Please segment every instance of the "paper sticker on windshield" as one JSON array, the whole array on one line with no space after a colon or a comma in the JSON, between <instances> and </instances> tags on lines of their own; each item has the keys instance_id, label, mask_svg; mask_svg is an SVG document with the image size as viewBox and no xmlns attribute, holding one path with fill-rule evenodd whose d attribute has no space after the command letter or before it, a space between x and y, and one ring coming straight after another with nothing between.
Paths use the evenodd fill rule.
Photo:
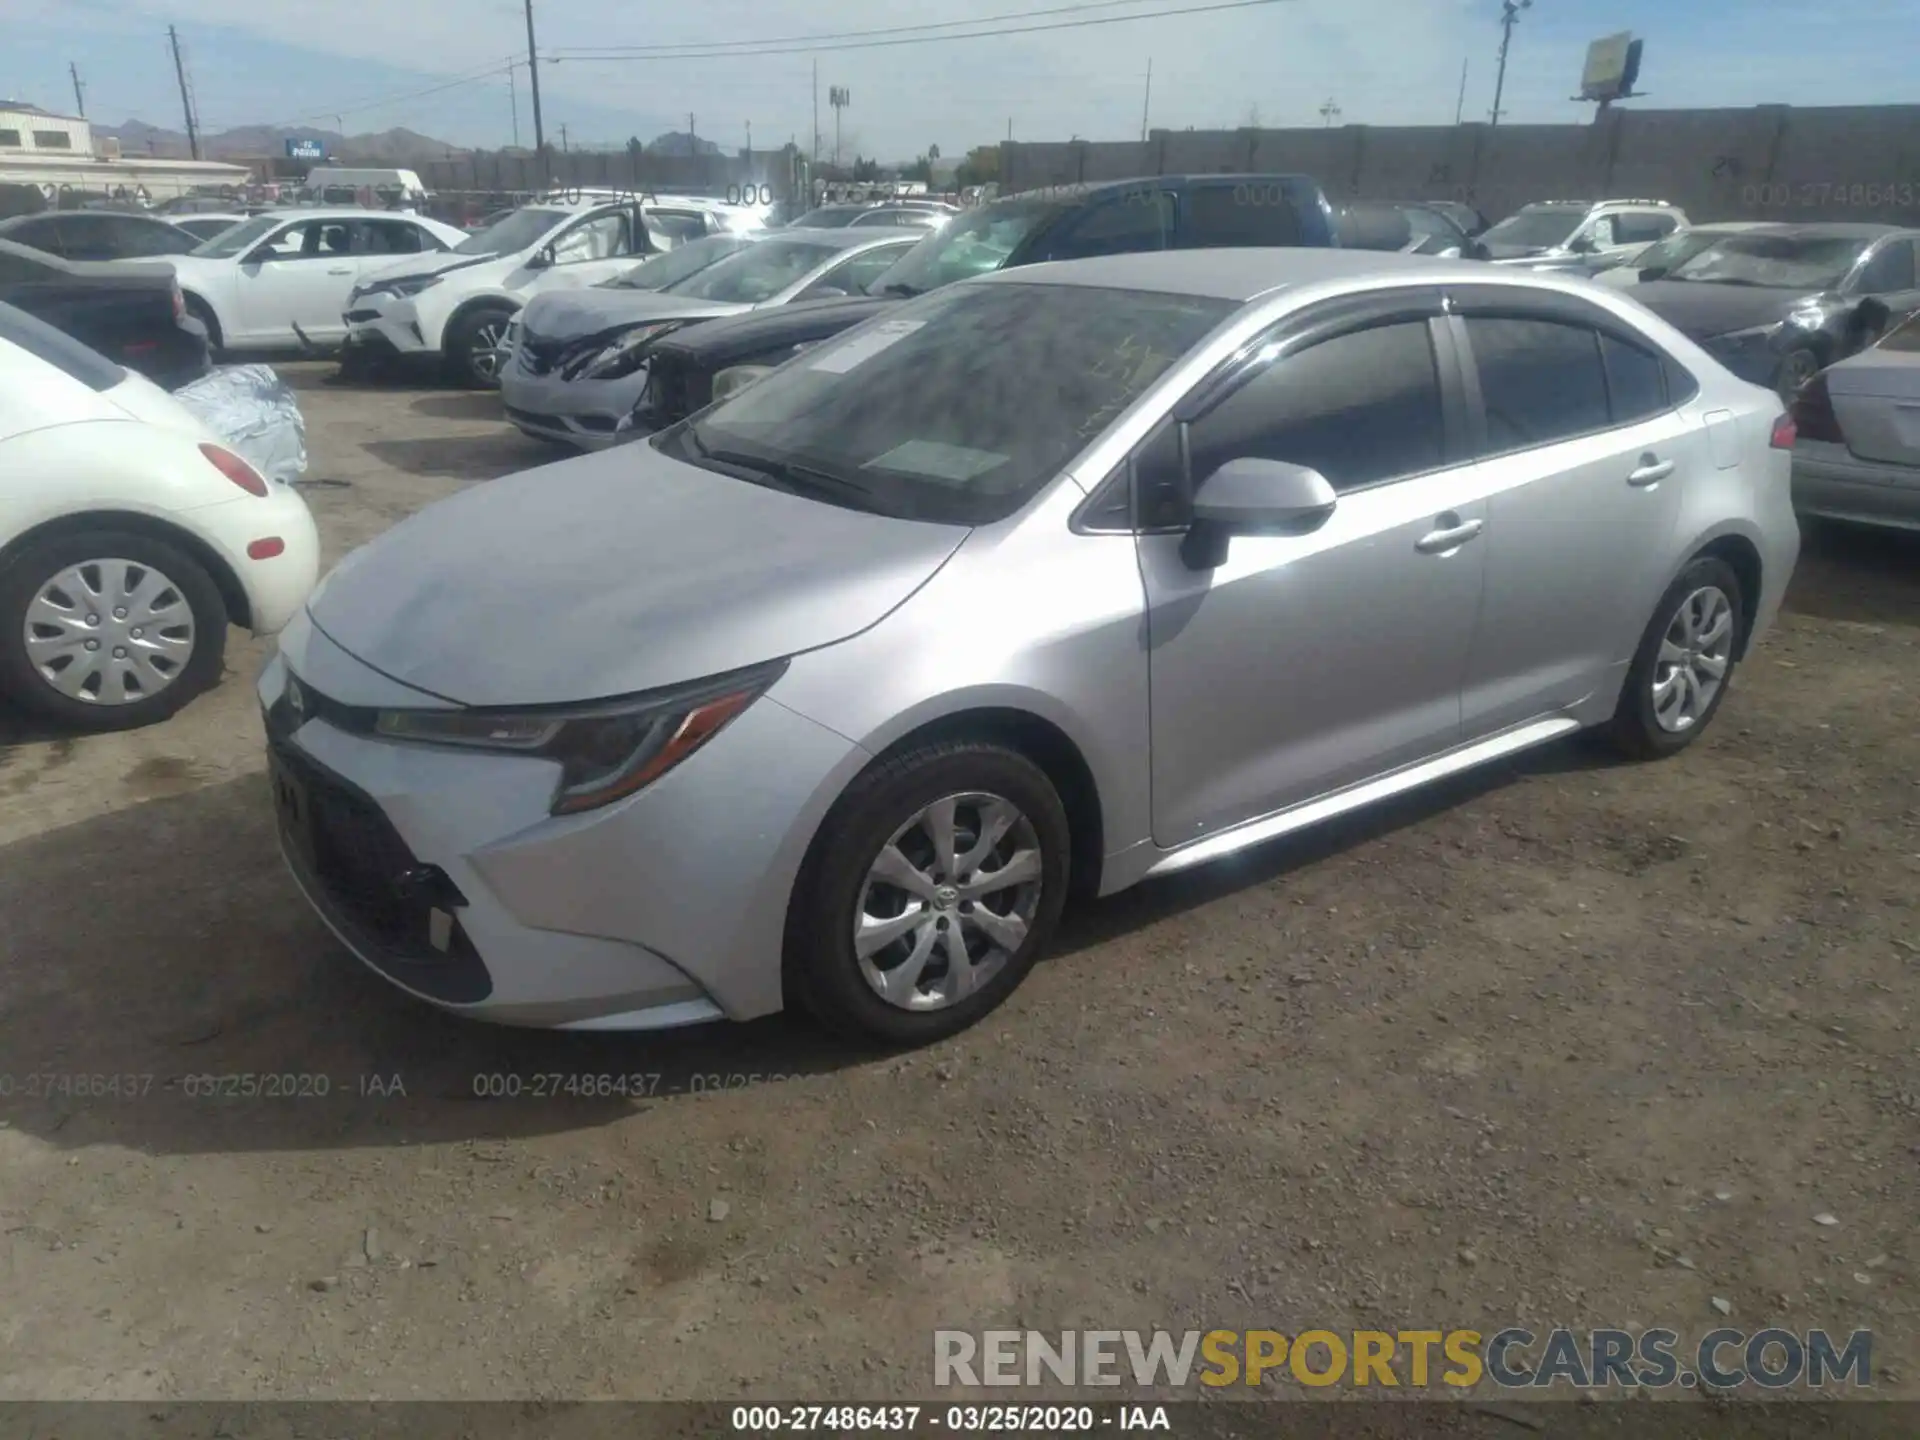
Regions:
<instances>
[{"instance_id":1,"label":"paper sticker on windshield","mask_svg":"<svg viewBox=\"0 0 1920 1440\"><path fill-rule=\"evenodd\" d=\"M810 369L832 373L845 373L920 329L926 321L893 320L879 323L869 332L837 347L811 364Z\"/></svg>"},{"instance_id":2,"label":"paper sticker on windshield","mask_svg":"<svg viewBox=\"0 0 1920 1440\"><path fill-rule=\"evenodd\" d=\"M932 441L911 440L865 463L863 469L888 470L958 484L963 484L1006 463L1007 456Z\"/></svg>"}]
</instances>

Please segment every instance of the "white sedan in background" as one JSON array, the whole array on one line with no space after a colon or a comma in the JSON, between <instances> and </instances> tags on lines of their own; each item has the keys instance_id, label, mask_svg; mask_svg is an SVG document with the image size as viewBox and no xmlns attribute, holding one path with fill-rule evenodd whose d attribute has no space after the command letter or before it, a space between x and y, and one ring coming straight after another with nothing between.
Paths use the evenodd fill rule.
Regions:
<instances>
[{"instance_id":1,"label":"white sedan in background","mask_svg":"<svg viewBox=\"0 0 1920 1440\"><path fill-rule=\"evenodd\" d=\"M402 258L446 252L468 237L457 227L415 215L349 208L286 210L260 215L223 231L188 254L170 258L190 313L207 327L210 344L224 352L287 349L308 344L335 344L346 338L344 312L353 289L364 275L386 268Z\"/></svg>"},{"instance_id":2,"label":"white sedan in background","mask_svg":"<svg viewBox=\"0 0 1920 1440\"><path fill-rule=\"evenodd\" d=\"M299 612L316 580L320 544L303 496L289 486L267 480L165 391L18 309L0 303L0 538L0 694L66 729L121 730L166 718L220 679L229 622L263 635L277 631Z\"/></svg>"}]
</instances>

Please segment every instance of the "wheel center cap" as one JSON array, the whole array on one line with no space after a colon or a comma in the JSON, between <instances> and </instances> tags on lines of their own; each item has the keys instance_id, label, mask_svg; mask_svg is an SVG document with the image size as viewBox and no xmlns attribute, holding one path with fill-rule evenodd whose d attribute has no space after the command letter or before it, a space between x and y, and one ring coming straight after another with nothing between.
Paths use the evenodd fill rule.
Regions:
<instances>
[{"instance_id":1,"label":"wheel center cap","mask_svg":"<svg viewBox=\"0 0 1920 1440\"><path fill-rule=\"evenodd\" d=\"M941 886L936 889L934 897L936 908L944 910L952 909L957 903L959 898L957 889L952 886Z\"/></svg>"}]
</instances>

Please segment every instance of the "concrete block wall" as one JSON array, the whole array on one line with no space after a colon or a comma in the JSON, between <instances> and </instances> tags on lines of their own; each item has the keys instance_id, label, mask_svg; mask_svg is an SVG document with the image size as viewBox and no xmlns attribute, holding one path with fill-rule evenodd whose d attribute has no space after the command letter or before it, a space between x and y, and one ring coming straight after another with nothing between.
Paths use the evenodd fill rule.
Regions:
<instances>
[{"instance_id":1,"label":"concrete block wall","mask_svg":"<svg viewBox=\"0 0 1920 1440\"><path fill-rule=\"evenodd\" d=\"M1694 219L1846 219L1920 226L1920 106L1792 107L1767 105L1741 109L1695 110L1616 109L1585 125L1484 125L1216 131L1152 131L1146 142L1010 142L1002 146L1002 193L1054 184L1121 179L1137 175L1255 171L1307 173L1319 179L1332 199L1460 199L1497 219L1531 200L1614 196L1660 198L1679 205Z\"/></svg>"}]
</instances>

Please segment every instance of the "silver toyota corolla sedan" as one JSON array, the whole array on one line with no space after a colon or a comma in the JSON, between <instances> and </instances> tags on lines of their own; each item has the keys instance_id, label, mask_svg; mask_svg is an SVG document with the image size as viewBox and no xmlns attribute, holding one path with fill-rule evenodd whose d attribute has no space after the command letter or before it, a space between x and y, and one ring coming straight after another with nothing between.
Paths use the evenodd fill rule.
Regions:
<instances>
[{"instance_id":1,"label":"silver toyota corolla sedan","mask_svg":"<svg viewBox=\"0 0 1920 1440\"><path fill-rule=\"evenodd\" d=\"M645 441L475 487L408 520L343 560L260 677L283 846L299 885L347 946L399 987L452 1010L509 1023L635 1030L800 1007L854 1036L910 1044L959 1030L1006 999L1044 948L1068 894L1119 891L1589 726L1645 758L1680 751L1712 721L1736 666L1774 619L1800 545L1789 496L1790 424L1773 394L1741 381L1633 301L1582 281L1388 253L1270 249L1130 255L1020 268L938 290L814 348L738 395Z\"/></svg>"}]
</instances>

